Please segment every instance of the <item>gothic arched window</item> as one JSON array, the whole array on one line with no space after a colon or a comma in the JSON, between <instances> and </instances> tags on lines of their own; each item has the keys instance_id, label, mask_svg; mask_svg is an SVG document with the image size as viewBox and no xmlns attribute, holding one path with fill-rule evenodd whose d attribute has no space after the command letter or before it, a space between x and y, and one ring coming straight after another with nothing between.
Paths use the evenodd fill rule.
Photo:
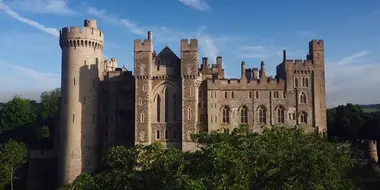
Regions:
<instances>
[{"instance_id":1,"label":"gothic arched window","mask_svg":"<svg viewBox=\"0 0 380 190\"><path fill-rule=\"evenodd\" d=\"M277 109L277 122L280 123L284 123L285 119L285 109L281 106L280 105Z\"/></svg>"},{"instance_id":2,"label":"gothic arched window","mask_svg":"<svg viewBox=\"0 0 380 190\"><path fill-rule=\"evenodd\" d=\"M240 122L243 123L248 123L248 110L244 105L240 110Z\"/></svg>"},{"instance_id":3,"label":"gothic arched window","mask_svg":"<svg viewBox=\"0 0 380 190\"><path fill-rule=\"evenodd\" d=\"M173 116L173 122L176 122L176 118L177 106L176 94L173 94L172 99L173 113L172 112Z\"/></svg>"},{"instance_id":4,"label":"gothic arched window","mask_svg":"<svg viewBox=\"0 0 380 190\"><path fill-rule=\"evenodd\" d=\"M298 86L298 78L294 78L294 87L297 88Z\"/></svg>"},{"instance_id":5,"label":"gothic arched window","mask_svg":"<svg viewBox=\"0 0 380 190\"><path fill-rule=\"evenodd\" d=\"M226 106L225 105L222 109L222 123L226 124L229 123L229 108Z\"/></svg>"},{"instance_id":6,"label":"gothic arched window","mask_svg":"<svg viewBox=\"0 0 380 190\"><path fill-rule=\"evenodd\" d=\"M156 103L157 107L156 105L157 109L156 113L157 119L156 118L157 122L160 122L160 115L161 103L161 99L160 95L157 95Z\"/></svg>"},{"instance_id":7,"label":"gothic arched window","mask_svg":"<svg viewBox=\"0 0 380 190\"><path fill-rule=\"evenodd\" d=\"M303 123L307 124L308 118L308 114L306 112L302 111L300 115L300 122Z\"/></svg>"},{"instance_id":8,"label":"gothic arched window","mask_svg":"<svg viewBox=\"0 0 380 190\"><path fill-rule=\"evenodd\" d=\"M300 97L300 103L306 104L307 102L307 97L305 92L301 92Z\"/></svg>"},{"instance_id":9,"label":"gothic arched window","mask_svg":"<svg viewBox=\"0 0 380 190\"><path fill-rule=\"evenodd\" d=\"M266 108L264 106L260 106L258 109L259 119L259 123L266 123Z\"/></svg>"},{"instance_id":10,"label":"gothic arched window","mask_svg":"<svg viewBox=\"0 0 380 190\"><path fill-rule=\"evenodd\" d=\"M165 108L165 122L168 122L169 112L169 96L168 89L166 89L165 92L165 106L164 104Z\"/></svg>"}]
</instances>

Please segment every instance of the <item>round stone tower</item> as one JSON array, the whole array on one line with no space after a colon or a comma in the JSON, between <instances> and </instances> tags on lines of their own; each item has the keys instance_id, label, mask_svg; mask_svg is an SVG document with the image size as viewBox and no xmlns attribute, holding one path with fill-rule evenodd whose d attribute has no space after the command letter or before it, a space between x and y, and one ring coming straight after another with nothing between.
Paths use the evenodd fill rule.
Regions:
<instances>
[{"instance_id":1,"label":"round stone tower","mask_svg":"<svg viewBox=\"0 0 380 190\"><path fill-rule=\"evenodd\" d=\"M100 134L99 81L103 79L102 75L104 58L103 57L104 36L102 31L97 28L97 24L95 20L85 20L83 28L75 26L69 28L65 27L60 32L59 44L62 50L61 97L61 111L60 134L58 172L58 186L71 182L80 174L84 172L89 173L93 173L98 165L99 153L101 145L100 138Z\"/></svg>"}]
</instances>

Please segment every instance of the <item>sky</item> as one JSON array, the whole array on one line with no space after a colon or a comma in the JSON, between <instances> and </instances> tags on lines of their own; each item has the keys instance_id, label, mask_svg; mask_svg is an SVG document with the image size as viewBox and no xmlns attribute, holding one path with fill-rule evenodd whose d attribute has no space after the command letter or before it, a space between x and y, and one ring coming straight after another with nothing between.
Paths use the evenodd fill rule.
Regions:
<instances>
[{"instance_id":1,"label":"sky","mask_svg":"<svg viewBox=\"0 0 380 190\"><path fill-rule=\"evenodd\" d=\"M199 40L200 56L209 58L209 62L215 62L216 56L222 56L226 77L240 78L240 63L245 60L248 68L259 67L260 61L264 61L269 73L275 76L275 68L282 60L282 50L286 49L288 59L304 59L308 49L308 42L313 39L323 39L325 43L325 54L327 97L328 107L349 103L362 104L380 103L380 42L380 0L320 0L316 1L306 0L293 0L289 1L277 0L115 0L93 0L89 1L73 0L0 0L0 59L0 101L6 101L17 95L38 100L41 92L60 87L61 61L61 51L58 41L58 34L60 29L67 26L82 26L84 19L96 19L99 27L105 34L104 55L117 58L119 67L125 65L129 70L133 70L133 39L147 39L147 31L152 31L155 49L158 53L166 44L179 56L180 39L196 38Z\"/></svg>"}]
</instances>

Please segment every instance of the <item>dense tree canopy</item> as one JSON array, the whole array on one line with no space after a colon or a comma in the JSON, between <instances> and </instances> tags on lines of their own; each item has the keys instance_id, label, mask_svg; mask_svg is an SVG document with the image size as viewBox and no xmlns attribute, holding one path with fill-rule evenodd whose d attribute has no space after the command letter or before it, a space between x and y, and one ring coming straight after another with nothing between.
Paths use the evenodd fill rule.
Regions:
<instances>
[{"instance_id":1,"label":"dense tree canopy","mask_svg":"<svg viewBox=\"0 0 380 190\"><path fill-rule=\"evenodd\" d=\"M247 127L242 127L229 134L213 132L209 134L204 133L193 136L195 142L200 146L200 150L195 152L182 152L176 149L164 149L159 143L147 146L138 146L128 149L121 147L114 147L105 154L105 169L100 173L92 177L88 175L79 177L74 183L65 188L70 189L80 189L81 185L86 184L94 189L216 189L329 189L355 189L350 179L346 178L345 173L351 166L350 154L347 144L330 142L318 135L303 133L301 129L292 128L274 127L267 129L261 134L247 132Z\"/></svg>"},{"instance_id":2,"label":"dense tree canopy","mask_svg":"<svg viewBox=\"0 0 380 190\"><path fill-rule=\"evenodd\" d=\"M28 124L32 123L36 121L36 111L32 105L30 99L25 99L18 96L15 96L12 100L6 103L0 111L0 133L5 130L9 130Z\"/></svg>"}]
</instances>

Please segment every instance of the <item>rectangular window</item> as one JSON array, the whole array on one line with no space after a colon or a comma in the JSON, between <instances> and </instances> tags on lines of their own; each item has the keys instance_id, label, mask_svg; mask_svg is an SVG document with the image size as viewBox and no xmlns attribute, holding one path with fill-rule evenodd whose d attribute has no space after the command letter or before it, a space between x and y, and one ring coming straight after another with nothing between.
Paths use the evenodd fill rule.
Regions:
<instances>
[{"instance_id":1,"label":"rectangular window","mask_svg":"<svg viewBox=\"0 0 380 190\"><path fill-rule=\"evenodd\" d=\"M252 97L252 93L253 92L249 91L249 96L250 100Z\"/></svg>"},{"instance_id":2,"label":"rectangular window","mask_svg":"<svg viewBox=\"0 0 380 190\"><path fill-rule=\"evenodd\" d=\"M156 130L156 139L160 139L160 130Z\"/></svg>"},{"instance_id":3,"label":"rectangular window","mask_svg":"<svg viewBox=\"0 0 380 190\"><path fill-rule=\"evenodd\" d=\"M228 95L226 91L225 94L225 99L227 99Z\"/></svg>"},{"instance_id":4,"label":"rectangular window","mask_svg":"<svg viewBox=\"0 0 380 190\"><path fill-rule=\"evenodd\" d=\"M283 91L283 97L285 100L286 96L286 91Z\"/></svg>"},{"instance_id":5,"label":"rectangular window","mask_svg":"<svg viewBox=\"0 0 380 190\"><path fill-rule=\"evenodd\" d=\"M231 96L233 100L234 98L234 92L231 92Z\"/></svg>"},{"instance_id":6,"label":"rectangular window","mask_svg":"<svg viewBox=\"0 0 380 190\"><path fill-rule=\"evenodd\" d=\"M73 82L73 86L75 86L76 81L74 77Z\"/></svg>"},{"instance_id":7,"label":"rectangular window","mask_svg":"<svg viewBox=\"0 0 380 190\"><path fill-rule=\"evenodd\" d=\"M168 139L168 130L165 130L165 139Z\"/></svg>"},{"instance_id":8,"label":"rectangular window","mask_svg":"<svg viewBox=\"0 0 380 190\"><path fill-rule=\"evenodd\" d=\"M73 124L75 120L75 115L73 113L72 115L72 120Z\"/></svg>"},{"instance_id":9,"label":"rectangular window","mask_svg":"<svg viewBox=\"0 0 380 190\"><path fill-rule=\"evenodd\" d=\"M260 98L259 97L259 93L260 92L256 91L256 99Z\"/></svg>"}]
</instances>

